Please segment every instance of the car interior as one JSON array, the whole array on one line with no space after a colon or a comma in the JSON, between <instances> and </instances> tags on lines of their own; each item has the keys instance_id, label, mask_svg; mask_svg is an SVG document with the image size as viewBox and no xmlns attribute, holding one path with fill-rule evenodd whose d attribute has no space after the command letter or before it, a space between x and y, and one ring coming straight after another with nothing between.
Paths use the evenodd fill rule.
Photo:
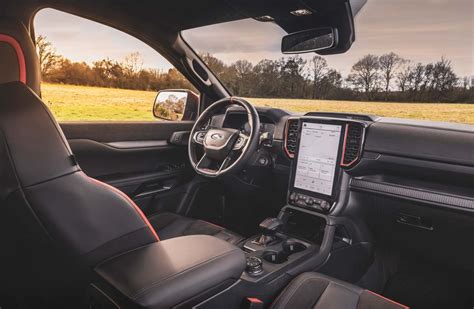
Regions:
<instances>
[{"instance_id":1,"label":"car interior","mask_svg":"<svg viewBox=\"0 0 474 309\"><path fill-rule=\"evenodd\" d=\"M0 7L0 224L2 249L0 255L0 308L360 308L474 308L474 216L474 129L473 125L388 118L373 115L317 111L299 114L272 107L255 107L250 100L232 95L180 34L182 30L250 17L275 16L275 22L288 33L299 33L307 29L331 26L323 35L337 38L322 53L345 53L355 40L353 17L366 1L275 0L131 1L2 0ZM35 46L34 14L47 6L119 29L142 41L159 52L185 76L199 92L199 97L189 92L182 121L128 122L57 122L42 98L40 68ZM287 13L303 6L318 12L319 19L301 19Z\"/></svg>"}]
</instances>

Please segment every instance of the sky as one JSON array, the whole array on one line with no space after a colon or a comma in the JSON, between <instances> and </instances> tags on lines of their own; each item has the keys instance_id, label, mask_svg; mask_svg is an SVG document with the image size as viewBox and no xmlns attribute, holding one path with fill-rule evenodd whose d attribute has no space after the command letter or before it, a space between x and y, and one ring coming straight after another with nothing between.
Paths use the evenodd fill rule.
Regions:
<instances>
[{"instance_id":1,"label":"sky","mask_svg":"<svg viewBox=\"0 0 474 309\"><path fill-rule=\"evenodd\" d=\"M325 56L330 66L338 70L345 76L349 73L351 65L364 55L370 53L378 55L392 51L405 58L424 63L437 61L443 56L451 60L456 73L460 76L474 75L474 0L368 0L366 5L355 18L356 40L349 51L344 54ZM45 35L53 44L59 53L75 61L85 61L89 63L107 57L118 60L122 59L131 52L139 51L143 59L143 67L168 69L171 65L150 47L126 34L103 25L51 9L44 9L38 13L35 19L35 33ZM280 41L285 32L275 24L258 22L250 19L220 24L184 31L183 36L197 51L210 53L229 64L238 59L246 59L255 64L262 59L277 59L283 56L280 51ZM312 58L313 53L301 55L307 59Z\"/></svg>"}]
</instances>

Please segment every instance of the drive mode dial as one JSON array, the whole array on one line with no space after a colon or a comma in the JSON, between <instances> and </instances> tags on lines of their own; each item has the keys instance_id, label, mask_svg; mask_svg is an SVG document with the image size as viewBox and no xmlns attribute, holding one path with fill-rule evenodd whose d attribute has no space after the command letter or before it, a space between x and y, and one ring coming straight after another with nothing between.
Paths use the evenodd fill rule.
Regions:
<instances>
[{"instance_id":1,"label":"drive mode dial","mask_svg":"<svg viewBox=\"0 0 474 309\"><path fill-rule=\"evenodd\" d=\"M254 276L259 274L263 272L262 260L260 258L251 256L253 257L247 257L246 262L246 270L249 275Z\"/></svg>"}]
</instances>

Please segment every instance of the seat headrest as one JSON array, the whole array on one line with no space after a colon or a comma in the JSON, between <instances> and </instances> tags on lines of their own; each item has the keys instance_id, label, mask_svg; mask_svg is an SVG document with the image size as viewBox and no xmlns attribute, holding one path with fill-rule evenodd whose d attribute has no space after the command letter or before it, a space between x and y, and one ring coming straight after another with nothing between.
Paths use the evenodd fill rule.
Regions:
<instances>
[{"instance_id":1,"label":"seat headrest","mask_svg":"<svg viewBox=\"0 0 474 309\"><path fill-rule=\"evenodd\" d=\"M25 26L18 20L12 18L0 17L0 84L15 81L19 81L30 87L36 94L40 95L40 67L34 44Z\"/></svg>"}]
</instances>

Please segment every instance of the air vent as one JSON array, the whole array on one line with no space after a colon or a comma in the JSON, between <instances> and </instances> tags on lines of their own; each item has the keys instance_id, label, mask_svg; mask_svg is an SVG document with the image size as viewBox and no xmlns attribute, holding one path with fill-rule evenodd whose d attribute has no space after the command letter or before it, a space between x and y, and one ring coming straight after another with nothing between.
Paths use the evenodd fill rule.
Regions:
<instances>
[{"instance_id":1,"label":"air vent","mask_svg":"<svg viewBox=\"0 0 474 309\"><path fill-rule=\"evenodd\" d=\"M348 167L354 164L359 160L361 151L364 132L364 127L360 124L346 124L346 130L344 140L343 156L341 166Z\"/></svg>"},{"instance_id":2,"label":"air vent","mask_svg":"<svg viewBox=\"0 0 474 309\"><path fill-rule=\"evenodd\" d=\"M299 120L297 119L288 119L286 127L285 148L285 150L287 154L290 158L293 158L296 150L297 140L299 125Z\"/></svg>"}]
</instances>

